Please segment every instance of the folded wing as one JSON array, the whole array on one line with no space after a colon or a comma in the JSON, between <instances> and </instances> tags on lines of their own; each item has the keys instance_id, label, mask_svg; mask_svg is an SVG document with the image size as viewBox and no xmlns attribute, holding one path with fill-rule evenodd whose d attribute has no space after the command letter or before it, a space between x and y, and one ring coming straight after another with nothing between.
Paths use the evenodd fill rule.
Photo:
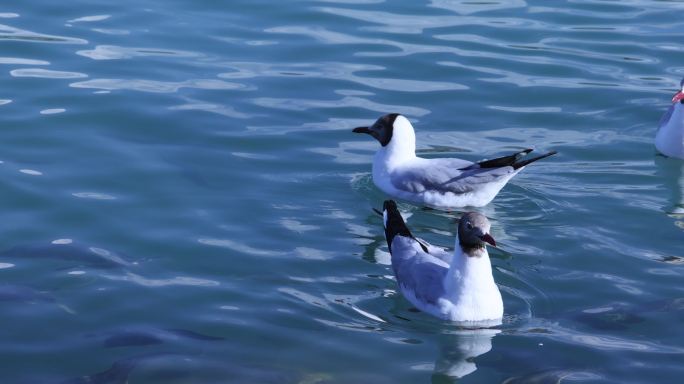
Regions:
<instances>
[{"instance_id":1,"label":"folded wing","mask_svg":"<svg viewBox=\"0 0 684 384\"><path fill-rule=\"evenodd\" d=\"M435 303L444 294L443 282L450 265L444 259L448 258L445 251L413 236L404 221L394 201L388 199L383 205L383 216L386 238L391 255L392 265L397 280L404 293L415 296L420 302ZM438 257L434 256L430 252L435 253Z\"/></svg>"},{"instance_id":2,"label":"folded wing","mask_svg":"<svg viewBox=\"0 0 684 384\"><path fill-rule=\"evenodd\" d=\"M510 166L495 168L481 168L477 167L467 168L462 168L463 162L452 163L451 159L431 159L408 165L391 174L391 182L398 189L414 193L419 193L427 191L433 191L441 193L451 192L459 194L476 191L486 185L497 181L513 174L516 170Z\"/></svg>"},{"instance_id":3,"label":"folded wing","mask_svg":"<svg viewBox=\"0 0 684 384\"><path fill-rule=\"evenodd\" d=\"M417 193L432 191L443 193L450 192L459 194L477 191L487 185L501 181L510 177L523 167L531 163L557 153L552 151L542 155L528 159L522 161L522 157L530 153L533 149L526 149L510 155L485 161L473 163L459 159L425 159L419 158L412 162L401 167L390 175L390 179L395 188L408 192Z\"/></svg>"}]
</instances>

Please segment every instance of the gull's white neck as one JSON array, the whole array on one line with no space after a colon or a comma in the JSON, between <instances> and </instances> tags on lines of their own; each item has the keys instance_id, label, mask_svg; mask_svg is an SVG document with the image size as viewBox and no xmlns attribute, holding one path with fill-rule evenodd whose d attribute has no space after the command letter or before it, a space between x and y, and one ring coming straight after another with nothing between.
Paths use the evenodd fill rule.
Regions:
<instances>
[{"instance_id":1,"label":"gull's white neck","mask_svg":"<svg viewBox=\"0 0 684 384\"><path fill-rule=\"evenodd\" d=\"M475 250L469 255L463 251L457 238L455 252L450 267L445 279L445 298L450 301L448 316L454 321L478 321L490 319L500 319L503 315L503 304L501 296L493 277L490 259L486 248Z\"/></svg>"},{"instance_id":2,"label":"gull's white neck","mask_svg":"<svg viewBox=\"0 0 684 384\"><path fill-rule=\"evenodd\" d=\"M488 287L495 286L495 284L491 268L491 263L486 247L472 251L470 255L466 254L462 249L457 239L454 255L446 279L447 292L452 291L471 290L474 292L484 287Z\"/></svg>"}]
</instances>

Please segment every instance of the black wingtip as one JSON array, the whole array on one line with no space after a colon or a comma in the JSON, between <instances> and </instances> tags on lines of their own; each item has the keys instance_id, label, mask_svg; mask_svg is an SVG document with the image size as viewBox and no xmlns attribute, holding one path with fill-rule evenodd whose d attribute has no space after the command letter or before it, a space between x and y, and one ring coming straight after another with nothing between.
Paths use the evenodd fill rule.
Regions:
<instances>
[{"instance_id":1,"label":"black wingtip","mask_svg":"<svg viewBox=\"0 0 684 384\"><path fill-rule=\"evenodd\" d=\"M542 155L529 159L514 163L512 166L516 170L530 164L534 162L553 155L557 154L557 151L551 151L547 153L543 155Z\"/></svg>"},{"instance_id":2,"label":"black wingtip","mask_svg":"<svg viewBox=\"0 0 684 384\"><path fill-rule=\"evenodd\" d=\"M513 154L493 159L478 162L467 167L460 169L463 170L482 168L497 168L507 166L513 166L519 159L533 151L533 148L528 148Z\"/></svg>"}]
</instances>

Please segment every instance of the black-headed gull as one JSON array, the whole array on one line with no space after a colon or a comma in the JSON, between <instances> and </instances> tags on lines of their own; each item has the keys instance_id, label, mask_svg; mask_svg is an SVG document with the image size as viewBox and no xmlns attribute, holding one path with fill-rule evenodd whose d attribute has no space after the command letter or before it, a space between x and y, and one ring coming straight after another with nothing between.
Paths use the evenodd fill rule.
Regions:
<instances>
[{"instance_id":1,"label":"black-headed gull","mask_svg":"<svg viewBox=\"0 0 684 384\"><path fill-rule=\"evenodd\" d=\"M521 171L523 167L537 160L553 155L555 151L527 160L521 160L522 156L530 153L533 149L526 149L512 155L476 163L456 158L427 159L415 156L416 140L414 130L408 119L399 114L393 113L380 117L372 126L355 128L352 132L369 134L379 141L382 146L374 156L372 171L375 185L389 195L416 203L421 203L432 207L448 209L469 206L479 207L488 204L511 178Z\"/></svg>"},{"instance_id":2,"label":"black-headed gull","mask_svg":"<svg viewBox=\"0 0 684 384\"><path fill-rule=\"evenodd\" d=\"M664 155L670 157L674 157L684 159L684 78L680 83L680 90L672 97L672 104L661 120L655 139L655 145L658 151Z\"/></svg>"},{"instance_id":3,"label":"black-headed gull","mask_svg":"<svg viewBox=\"0 0 684 384\"><path fill-rule=\"evenodd\" d=\"M458 234L453 254L447 252L413 236L406 225L394 201L388 200L383 203L383 218L386 238L391 255L392 266L400 290L406 299L419 309L442 319L459 322L490 326L500 324L503 313L503 304L501 295L493 277L490 259L485 244L496 245L495 241L489 233L490 224L486 217L476 212L465 213L461 218L458 225Z\"/></svg>"}]
</instances>

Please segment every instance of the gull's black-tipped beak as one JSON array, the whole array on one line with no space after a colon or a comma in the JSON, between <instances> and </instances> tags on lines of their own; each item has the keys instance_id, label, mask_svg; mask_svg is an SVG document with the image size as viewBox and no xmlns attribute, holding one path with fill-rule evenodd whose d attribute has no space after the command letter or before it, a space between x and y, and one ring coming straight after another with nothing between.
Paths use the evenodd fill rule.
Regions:
<instances>
[{"instance_id":1,"label":"gull's black-tipped beak","mask_svg":"<svg viewBox=\"0 0 684 384\"><path fill-rule=\"evenodd\" d=\"M488 233L486 233L480 237L481 240L493 246L496 246L496 243L493 237Z\"/></svg>"},{"instance_id":2,"label":"gull's black-tipped beak","mask_svg":"<svg viewBox=\"0 0 684 384\"><path fill-rule=\"evenodd\" d=\"M357 133L363 133L370 134L373 132L368 128L370 127L356 127L358 128L354 128L352 132Z\"/></svg>"}]
</instances>

